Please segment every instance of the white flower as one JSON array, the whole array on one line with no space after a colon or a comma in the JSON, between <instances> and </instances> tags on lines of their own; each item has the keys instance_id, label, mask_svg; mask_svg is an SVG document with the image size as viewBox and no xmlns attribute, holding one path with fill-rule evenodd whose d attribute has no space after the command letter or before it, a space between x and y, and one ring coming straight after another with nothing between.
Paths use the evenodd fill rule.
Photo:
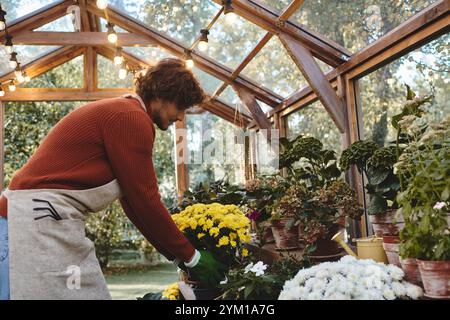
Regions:
<instances>
[{"instance_id":1,"label":"white flower","mask_svg":"<svg viewBox=\"0 0 450 320\"><path fill-rule=\"evenodd\" d=\"M403 270L394 265L391 265L391 264L387 266L387 270L391 276L394 280L399 280L403 279L404 275L404 274Z\"/></svg>"},{"instance_id":2,"label":"white flower","mask_svg":"<svg viewBox=\"0 0 450 320\"><path fill-rule=\"evenodd\" d=\"M323 270L319 270L316 274L316 277L320 279L328 278L329 274L328 270L324 269L321 269Z\"/></svg>"},{"instance_id":3,"label":"white flower","mask_svg":"<svg viewBox=\"0 0 450 320\"><path fill-rule=\"evenodd\" d=\"M438 202L434 205L433 209L438 210L439 210L445 207L446 203L445 205L445 202Z\"/></svg>"},{"instance_id":4,"label":"white flower","mask_svg":"<svg viewBox=\"0 0 450 320\"><path fill-rule=\"evenodd\" d=\"M267 265L262 262L263 261L258 261L255 265L250 268L249 271L254 272L256 276L260 276L264 274L266 269L267 269Z\"/></svg>"},{"instance_id":5,"label":"white flower","mask_svg":"<svg viewBox=\"0 0 450 320\"><path fill-rule=\"evenodd\" d=\"M403 284L399 282L393 282L391 285L392 289L394 292L396 296L401 297L406 295L406 290Z\"/></svg>"},{"instance_id":6,"label":"white flower","mask_svg":"<svg viewBox=\"0 0 450 320\"><path fill-rule=\"evenodd\" d=\"M423 295L423 292L421 288L415 285L409 283L405 283L406 295L411 298L413 299L417 299Z\"/></svg>"},{"instance_id":7,"label":"white flower","mask_svg":"<svg viewBox=\"0 0 450 320\"><path fill-rule=\"evenodd\" d=\"M244 273L248 273L253 267L253 263L251 263L247 265L244 270Z\"/></svg>"},{"instance_id":8,"label":"white flower","mask_svg":"<svg viewBox=\"0 0 450 320\"><path fill-rule=\"evenodd\" d=\"M386 300L393 300L397 297L396 296L393 290L389 288L386 288L385 290L384 288L383 295Z\"/></svg>"}]
</instances>

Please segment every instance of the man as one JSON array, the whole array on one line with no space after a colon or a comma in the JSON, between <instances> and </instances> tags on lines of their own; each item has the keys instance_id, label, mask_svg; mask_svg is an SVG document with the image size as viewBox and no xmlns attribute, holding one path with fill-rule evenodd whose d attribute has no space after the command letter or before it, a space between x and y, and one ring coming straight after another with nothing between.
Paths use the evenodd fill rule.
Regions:
<instances>
[{"instance_id":1,"label":"man","mask_svg":"<svg viewBox=\"0 0 450 320\"><path fill-rule=\"evenodd\" d=\"M16 172L9 186L0 199L0 299L111 299L92 244L84 235L84 220L87 213L100 211L113 201L119 199L126 214L153 246L167 258L177 264L181 262L198 279L213 284L218 282L222 276L222 266L206 251L198 252L178 229L161 201L152 160L152 151L155 135L154 123L162 130L166 130L173 123L184 118L186 109L203 101L203 91L191 71L179 59L164 59L136 80L136 94L93 102L74 110L62 119L50 132L24 166Z\"/></svg>"}]
</instances>

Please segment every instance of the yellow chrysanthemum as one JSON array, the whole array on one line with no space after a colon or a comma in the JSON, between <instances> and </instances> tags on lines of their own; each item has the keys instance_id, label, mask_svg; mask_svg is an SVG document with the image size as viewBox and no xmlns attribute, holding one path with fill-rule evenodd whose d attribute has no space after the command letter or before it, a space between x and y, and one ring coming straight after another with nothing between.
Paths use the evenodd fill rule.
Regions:
<instances>
[{"instance_id":1,"label":"yellow chrysanthemum","mask_svg":"<svg viewBox=\"0 0 450 320\"><path fill-rule=\"evenodd\" d=\"M178 283L175 283L171 285L162 293L163 298L164 297L170 300L178 300L179 298L179 293L180 295Z\"/></svg>"},{"instance_id":2,"label":"yellow chrysanthemum","mask_svg":"<svg viewBox=\"0 0 450 320\"><path fill-rule=\"evenodd\" d=\"M225 246L229 244L229 238L226 236L224 236L220 238L219 241L218 245L217 245L218 247Z\"/></svg>"},{"instance_id":3,"label":"yellow chrysanthemum","mask_svg":"<svg viewBox=\"0 0 450 320\"><path fill-rule=\"evenodd\" d=\"M243 257L247 257L249 252L248 251L246 248L243 248L242 251L242 255Z\"/></svg>"},{"instance_id":4,"label":"yellow chrysanthemum","mask_svg":"<svg viewBox=\"0 0 450 320\"><path fill-rule=\"evenodd\" d=\"M209 230L209 234L214 237L217 237L219 234L219 228L213 227L215 228L212 228Z\"/></svg>"},{"instance_id":5,"label":"yellow chrysanthemum","mask_svg":"<svg viewBox=\"0 0 450 320\"><path fill-rule=\"evenodd\" d=\"M197 237L199 238L197 239L200 239L206 235L203 233L198 233Z\"/></svg>"}]
</instances>

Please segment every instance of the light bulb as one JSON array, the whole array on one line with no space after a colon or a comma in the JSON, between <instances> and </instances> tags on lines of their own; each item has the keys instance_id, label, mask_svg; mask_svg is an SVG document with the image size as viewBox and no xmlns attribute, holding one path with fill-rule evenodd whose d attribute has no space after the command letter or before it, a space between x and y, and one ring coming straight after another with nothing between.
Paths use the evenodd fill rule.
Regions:
<instances>
[{"instance_id":1,"label":"light bulb","mask_svg":"<svg viewBox=\"0 0 450 320\"><path fill-rule=\"evenodd\" d=\"M16 86L12 83L11 84L10 83L8 87L10 92L11 91L12 92L16 90Z\"/></svg>"},{"instance_id":2,"label":"light bulb","mask_svg":"<svg viewBox=\"0 0 450 320\"><path fill-rule=\"evenodd\" d=\"M123 61L123 57L121 56L115 56L114 59L114 64L118 66L119 65L121 65Z\"/></svg>"},{"instance_id":3,"label":"light bulb","mask_svg":"<svg viewBox=\"0 0 450 320\"><path fill-rule=\"evenodd\" d=\"M25 80L25 82L30 82L31 79L29 75L25 74L24 78Z\"/></svg>"},{"instance_id":4,"label":"light bulb","mask_svg":"<svg viewBox=\"0 0 450 320\"><path fill-rule=\"evenodd\" d=\"M22 83L26 80L25 79L21 73L16 79L18 83Z\"/></svg>"},{"instance_id":5,"label":"light bulb","mask_svg":"<svg viewBox=\"0 0 450 320\"><path fill-rule=\"evenodd\" d=\"M198 44L198 49L203 52L207 50L208 48L208 42L204 41L200 41Z\"/></svg>"},{"instance_id":6,"label":"light bulb","mask_svg":"<svg viewBox=\"0 0 450 320\"><path fill-rule=\"evenodd\" d=\"M5 22L4 21L0 21L0 31L1 31L5 30L6 26Z\"/></svg>"},{"instance_id":7,"label":"light bulb","mask_svg":"<svg viewBox=\"0 0 450 320\"><path fill-rule=\"evenodd\" d=\"M1 97L5 96L5 92L1 87L0 89L0 97Z\"/></svg>"},{"instance_id":8,"label":"light bulb","mask_svg":"<svg viewBox=\"0 0 450 320\"><path fill-rule=\"evenodd\" d=\"M10 46L5 46L5 47L7 54L11 54L14 50L12 45Z\"/></svg>"},{"instance_id":9,"label":"light bulb","mask_svg":"<svg viewBox=\"0 0 450 320\"><path fill-rule=\"evenodd\" d=\"M186 62L186 67L190 69L192 69L194 66L194 61L190 58L191 59L187 59Z\"/></svg>"},{"instance_id":10,"label":"light bulb","mask_svg":"<svg viewBox=\"0 0 450 320\"><path fill-rule=\"evenodd\" d=\"M119 78L123 80L124 79L125 79L127 75L127 71L126 69L122 67L122 68L119 69Z\"/></svg>"},{"instance_id":11,"label":"light bulb","mask_svg":"<svg viewBox=\"0 0 450 320\"><path fill-rule=\"evenodd\" d=\"M106 0L97 0L96 3L97 7L102 10L106 9L107 5L108 5L108 1Z\"/></svg>"},{"instance_id":12,"label":"light bulb","mask_svg":"<svg viewBox=\"0 0 450 320\"><path fill-rule=\"evenodd\" d=\"M233 12L229 12L225 14L225 21L228 25L232 24L236 21L237 17L237 15Z\"/></svg>"},{"instance_id":13,"label":"light bulb","mask_svg":"<svg viewBox=\"0 0 450 320\"><path fill-rule=\"evenodd\" d=\"M118 38L116 33L109 33L107 37L109 42L113 44L115 44L117 42Z\"/></svg>"},{"instance_id":14,"label":"light bulb","mask_svg":"<svg viewBox=\"0 0 450 320\"><path fill-rule=\"evenodd\" d=\"M16 68L17 66L17 61L13 60L10 60L9 62L9 66L12 68Z\"/></svg>"}]
</instances>

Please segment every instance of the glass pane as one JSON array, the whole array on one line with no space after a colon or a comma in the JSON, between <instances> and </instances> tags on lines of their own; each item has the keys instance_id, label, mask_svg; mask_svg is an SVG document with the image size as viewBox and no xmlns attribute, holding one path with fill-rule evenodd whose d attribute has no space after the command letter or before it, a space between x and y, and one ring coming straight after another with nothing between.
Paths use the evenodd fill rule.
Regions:
<instances>
[{"instance_id":1,"label":"glass pane","mask_svg":"<svg viewBox=\"0 0 450 320\"><path fill-rule=\"evenodd\" d=\"M155 64L158 60L170 57L174 57L174 56L167 52L167 51L160 47L139 47L135 46L137 47L124 47L124 51L131 54L144 61L151 65Z\"/></svg>"},{"instance_id":2,"label":"glass pane","mask_svg":"<svg viewBox=\"0 0 450 320\"><path fill-rule=\"evenodd\" d=\"M121 0L113 0L109 2L114 6L122 10L131 16L143 22L149 26L167 34L187 46L191 45L199 34L201 29L206 27L215 15L220 10L220 6L210 1L192 0L173 0L169 3L165 0L153 0L138 2L130 0L125 1Z\"/></svg>"},{"instance_id":3,"label":"glass pane","mask_svg":"<svg viewBox=\"0 0 450 320\"><path fill-rule=\"evenodd\" d=\"M208 37L209 43L206 53L212 58L233 69L237 67L258 43L267 32L245 19L238 16L232 26L226 23L224 14L222 14L212 28Z\"/></svg>"},{"instance_id":4,"label":"glass pane","mask_svg":"<svg viewBox=\"0 0 450 320\"><path fill-rule=\"evenodd\" d=\"M288 138L292 139L301 134L319 139L323 143L324 149L334 150L336 152L336 156L340 156L342 150L341 141L341 135L333 121L321 103L318 101L294 113L287 116L288 133Z\"/></svg>"},{"instance_id":5,"label":"glass pane","mask_svg":"<svg viewBox=\"0 0 450 320\"><path fill-rule=\"evenodd\" d=\"M447 34L389 64L364 77L359 80L361 96L361 103L363 115L363 122L364 138L372 139L380 145L385 145L389 142L395 140L395 133L391 123L392 116L400 112L406 99L406 88L403 84L408 84L414 92L420 96L434 94L434 99L432 103L424 107L429 122L440 121L450 113L450 77L449 73L450 57L450 35Z\"/></svg>"},{"instance_id":6,"label":"glass pane","mask_svg":"<svg viewBox=\"0 0 450 320\"><path fill-rule=\"evenodd\" d=\"M188 167L189 173L189 184L191 189L201 182L213 182L227 177L230 183L235 184L243 183L244 179L244 173L243 158L239 152L236 152L237 148L233 147L231 152L227 152L227 140L234 137L236 127L232 124L208 112L198 115L187 115L187 124L188 148L190 155Z\"/></svg>"},{"instance_id":7,"label":"glass pane","mask_svg":"<svg viewBox=\"0 0 450 320\"><path fill-rule=\"evenodd\" d=\"M266 3L267 7L274 9L274 11L278 12L278 13L280 12L290 4L291 0L260 0L260 2ZM309 1L307 0L304 2Z\"/></svg>"},{"instance_id":8,"label":"glass pane","mask_svg":"<svg viewBox=\"0 0 450 320\"><path fill-rule=\"evenodd\" d=\"M244 106L234 90L231 86L227 86L227 87L218 98L223 102L227 104L231 107L238 110L238 112L251 116L251 114L248 110L246 106Z\"/></svg>"},{"instance_id":9,"label":"glass pane","mask_svg":"<svg viewBox=\"0 0 450 320\"><path fill-rule=\"evenodd\" d=\"M295 92L308 83L306 81L288 54L282 43L279 41L277 37L273 37L265 46L254 58L243 71L243 74L265 86L281 96L286 97Z\"/></svg>"},{"instance_id":10,"label":"glass pane","mask_svg":"<svg viewBox=\"0 0 450 320\"><path fill-rule=\"evenodd\" d=\"M133 75L130 71L127 75L125 79L118 78L119 68L115 66L113 62L106 58L100 55L97 55L98 70L97 75L98 73L98 88L133 88Z\"/></svg>"},{"instance_id":11,"label":"glass pane","mask_svg":"<svg viewBox=\"0 0 450 320\"><path fill-rule=\"evenodd\" d=\"M219 86L223 83L222 81L207 73L198 68L194 67L192 70L195 75L198 79L202 87L208 94L212 95Z\"/></svg>"},{"instance_id":12,"label":"glass pane","mask_svg":"<svg viewBox=\"0 0 450 320\"><path fill-rule=\"evenodd\" d=\"M263 111L265 113L267 113L274 109L273 108L265 103L257 99L256 100Z\"/></svg>"},{"instance_id":13,"label":"glass pane","mask_svg":"<svg viewBox=\"0 0 450 320\"><path fill-rule=\"evenodd\" d=\"M323 0L319 1L313 0L305 0L303 4L294 14L289 20L298 22L334 41L350 50L352 52L356 52L368 45L396 27L406 20L437 0L418 0L402 1L380 0L367 1L359 0Z\"/></svg>"},{"instance_id":14,"label":"glass pane","mask_svg":"<svg viewBox=\"0 0 450 320\"><path fill-rule=\"evenodd\" d=\"M71 15L66 15L56 20L46 24L43 26L39 28L34 30L35 31L48 31L69 32L74 32L75 28L74 23L72 19L73 16L70 14Z\"/></svg>"},{"instance_id":15,"label":"glass pane","mask_svg":"<svg viewBox=\"0 0 450 320\"><path fill-rule=\"evenodd\" d=\"M46 6L56 2L55 0L7 0L2 2L2 8L7 12L6 19L6 23L10 23L14 20L20 18Z\"/></svg>"},{"instance_id":16,"label":"glass pane","mask_svg":"<svg viewBox=\"0 0 450 320\"><path fill-rule=\"evenodd\" d=\"M83 88L83 74L84 58L82 55L71 60L70 61L52 69L41 75L33 79L28 83L23 84L22 87L37 88Z\"/></svg>"},{"instance_id":17,"label":"glass pane","mask_svg":"<svg viewBox=\"0 0 450 320\"><path fill-rule=\"evenodd\" d=\"M153 151L153 161L157 176L159 189L162 198L167 207L172 207L175 203L177 198L176 193L175 166L173 158L174 154L174 126L170 126L167 131L163 131L157 128Z\"/></svg>"},{"instance_id":18,"label":"glass pane","mask_svg":"<svg viewBox=\"0 0 450 320\"><path fill-rule=\"evenodd\" d=\"M4 145L5 151L4 174L4 188L8 186L13 174L25 164L46 135L55 124L64 116L77 107L83 105L84 102L77 101L75 102L9 102L5 103L5 122Z\"/></svg>"},{"instance_id":19,"label":"glass pane","mask_svg":"<svg viewBox=\"0 0 450 320\"><path fill-rule=\"evenodd\" d=\"M44 46L22 45L15 45L14 49L17 54L17 59L19 63L23 66L32 61L36 60L45 55L61 47L56 46ZM10 67L9 64L10 55L5 51L4 46L0 46L0 75L3 75L14 70Z\"/></svg>"},{"instance_id":20,"label":"glass pane","mask_svg":"<svg viewBox=\"0 0 450 320\"><path fill-rule=\"evenodd\" d=\"M101 18L99 18L100 20L100 31L103 32L107 32L107 26L106 28L107 22L105 19ZM114 30L118 33L127 33L128 31L116 25L114 25Z\"/></svg>"}]
</instances>

